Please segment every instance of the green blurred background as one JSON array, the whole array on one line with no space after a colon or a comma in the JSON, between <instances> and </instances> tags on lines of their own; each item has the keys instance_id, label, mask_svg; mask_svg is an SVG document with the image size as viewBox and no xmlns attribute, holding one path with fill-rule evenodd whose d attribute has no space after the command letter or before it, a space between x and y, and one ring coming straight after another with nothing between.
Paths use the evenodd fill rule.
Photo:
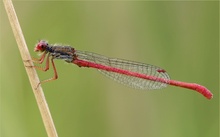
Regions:
<instances>
[{"instance_id":1,"label":"green blurred background","mask_svg":"<svg viewBox=\"0 0 220 137\"><path fill-rule=\"evenodd\" d=\"M219 2L117 2L85 1L81 2L27 1L13 1L31 56L38 57L32 50L39 39L45 39L52 43L70 44L77 49L94 52L108 56L143 62L159 66L167 70L171 78L183 81L198 83L207 87L213 92L214 96L213 100L208 100L201 95L193 91L176 87L169 86L165 89L148 91L135 90L119 84L105 77L95 70L86 68L82 68L57 60L56 64L59 75L59 80L43 84L44 91L48 102L57 131L60 137L218 137L219 133L219 40ZM1 3L1 47L0 51L1 69L1 137L43 137L47 135L27 76L2 2ZM49 78L54 74L51 70L47 73L38 71L41 80Z\"/></svg>"}]
</instances>

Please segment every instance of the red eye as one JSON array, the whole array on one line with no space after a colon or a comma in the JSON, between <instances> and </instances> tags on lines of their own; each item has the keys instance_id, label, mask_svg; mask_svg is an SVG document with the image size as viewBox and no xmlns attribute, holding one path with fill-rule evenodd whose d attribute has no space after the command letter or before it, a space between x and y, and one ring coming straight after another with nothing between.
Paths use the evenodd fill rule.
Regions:
<instances>
[{"instance_id":1,"label":"red eye","mask_svg":"<svg viewBox=\"0 0 220 137\"><path fill-rule=\"evenodd\" d=\"M45 41L42 40L38 42L35 47L34 51L36 52L40 51L41 52L45 51L45 50L48 45L49 44Z\"/></svg>"}]
</instances>

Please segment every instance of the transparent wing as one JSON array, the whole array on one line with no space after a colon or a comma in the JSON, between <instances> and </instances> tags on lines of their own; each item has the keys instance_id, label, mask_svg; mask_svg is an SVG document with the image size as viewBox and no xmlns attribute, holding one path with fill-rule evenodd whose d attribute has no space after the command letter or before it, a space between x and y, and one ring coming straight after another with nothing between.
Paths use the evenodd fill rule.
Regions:
<instances>
[{"instance_id":1,"label":"transparent wing","mask_svg":"<svg viewBox=\"0 0 220 137\"><path fill-rule=\"evenodd\" d=\"M148 64L141 63L137 62L120 59L114 58L110 58L94 53L83 51L78 51L79 50L75 51L75 55L76 54L78 59L87 61L95 63L120 69L138 73L150 76L155 76L153 77L161 78L168 81L170 80L169 76L162 68ZM157 81L146 80L146 79L136 77L109 71L99 69L100 72L110 78L120 83L128 86L133 88L140 89L144 89L142 90L149 89L159 89L163 88L167 86L166 82L164 83Z\"/></svg>"}]
</instances>

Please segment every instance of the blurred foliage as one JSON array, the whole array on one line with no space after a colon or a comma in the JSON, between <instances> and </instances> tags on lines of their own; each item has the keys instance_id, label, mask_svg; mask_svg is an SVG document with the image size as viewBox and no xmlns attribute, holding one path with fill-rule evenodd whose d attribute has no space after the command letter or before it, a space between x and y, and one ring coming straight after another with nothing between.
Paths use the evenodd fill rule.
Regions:
<instances>
[{"instance_id":1,"label":"blurred foliage","mask_svg":"<svg viewBox=\"0 0 220 137\"><path fill-rule=\"evenodd\" d=\"M193 91L170 86L165 89L144 92L126 87L108 79L92 69L82 68L57 60L56 64L60 79L42 85L55 123L56 128L60 137L179 137L218 137L219 127L219 48L219 2L143 2L130 2L72 1L13 1L27 43L32 56L38 56L32 50L39 39L45 39L52 43L69 44L80 50L85 50L113 57L128 59L160 66L167 70L172 79L198 83L207 87L213 92L214 96L213 100L207 100L201 95ZM1 45L0 53L1 69L1 137L43 137L47 135L26 74L10 25L1 1L1 35L0 39ZM46 73L38 71L41 80L46 79L52 76L54 72L50 71Z\"/></svg>"}]
</instances>

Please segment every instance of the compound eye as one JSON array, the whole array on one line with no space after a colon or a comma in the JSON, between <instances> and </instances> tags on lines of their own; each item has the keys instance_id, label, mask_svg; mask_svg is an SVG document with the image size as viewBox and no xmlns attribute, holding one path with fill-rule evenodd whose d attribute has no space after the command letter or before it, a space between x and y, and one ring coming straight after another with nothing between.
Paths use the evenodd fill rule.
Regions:
<instances>
[{"instance_id":1,"label":"compound eye","mask_svg":"<svg viewBox=\"0 0 220 137\"><path fill-rule=\"evenodd\" d=\"M43 44L39 44L38 46L41 51L44 47L44 45Z\"/></svg>"},{"instance_id":2,"label":"compound eye","mask_svg":"<svg viewBox=\"0 0 220 137\"><path fill-rule=\"evenodd\" d=\"M40 51L42 52L45 51L46 48L49 44L48 43L44 41L40 41L36 46L34 50L35 52Z\"/></svg>"},{"instance_id":3,"label":"compound eye","mask_svg":"<svg viewBox=\"0 0 220 137\"><path fill-rule=\"evenodd\" d=\"M46 48L48 45L48 43L44 41L43 41L39 44L41 45L39 45L42 50Z\"/></svg>"}]
</instances>

